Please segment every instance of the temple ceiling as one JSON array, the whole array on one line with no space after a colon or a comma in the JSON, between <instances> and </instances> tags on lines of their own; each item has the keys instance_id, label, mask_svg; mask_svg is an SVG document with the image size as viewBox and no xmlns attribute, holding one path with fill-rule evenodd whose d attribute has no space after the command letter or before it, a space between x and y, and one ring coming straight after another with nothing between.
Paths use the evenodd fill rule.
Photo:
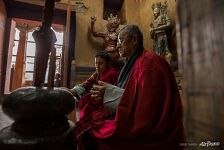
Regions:
<instances>
[{"instance_id":1,"label":"temple ceiling","mask_svg":"<svg viewBox=\"0 0 224 150\"><path fill-rule=\"evenodd\" d=\"M91 3L94 1L86 0L56 0L59 2L56 2L56 8L66 10L68 5L70 5L75 9L77 9L77 7L81 7L83 6L87 7L87 8L91 6ZM122 5L124 0L104 0L104 3L105 7L113 9L120 9ZM15 1L31 4L42 6L44 6L45 0L13 0Z\"/></svg>"}]
</instances>

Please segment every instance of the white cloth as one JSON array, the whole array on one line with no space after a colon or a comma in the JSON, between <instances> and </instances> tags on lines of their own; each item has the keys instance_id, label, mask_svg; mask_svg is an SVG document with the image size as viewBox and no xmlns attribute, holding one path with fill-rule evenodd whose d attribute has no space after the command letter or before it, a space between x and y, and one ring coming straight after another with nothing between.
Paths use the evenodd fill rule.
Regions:
<instances>
[{"instance_id":1,"label":"white cloth","mask_svg":"<svg viewBox=\"0 0 224 150\"><path fill-rule=\"evenodd\" d=\"M105 108L113 112L115 112L116 109L124 92L124 89L118 87L111 84L108 84L106 87L106 88L103 101L104 105Z\"/></svg>"}]
</instances>

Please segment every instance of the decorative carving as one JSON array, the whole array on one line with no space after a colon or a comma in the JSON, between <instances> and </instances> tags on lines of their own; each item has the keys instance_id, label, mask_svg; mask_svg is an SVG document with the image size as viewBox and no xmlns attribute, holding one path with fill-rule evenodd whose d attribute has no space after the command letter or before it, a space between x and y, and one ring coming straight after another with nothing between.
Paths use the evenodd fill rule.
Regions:
<instances>
[{"instance_id":1,"label":"decorative carving","mask_svg":"<svg viewBox=\"0 0 224 150\"><path fill-rule=\"evenodd\" d=\"M36 52L35 57L34 80L34 86L40 86L44 83L47 67L49 55L51 51L54 46L54 43L57 41L56 36L54 32L51 28L53 16L54 12L55 0L46 0L45 5L43 18L42 22L42 26L33 32L33 36L36 43ZM48 85L48 86L53 87L54 76L52 76L50 80L52 80L52 85Z\"/></svg>"},{"instance_id":2,"label":"decorative carving","mask_svg":"<svg viewBox=\"0 0 224 150\"><path fill-rule=\"evenodd\" d=\"M171 21L171 20L168 15L167 10L168 6L166 0L163 5L161 2L154 3L152 6L152 8L154 16L154 20L150 25L150 33L151 37L153 40L153 50L160 56L164 58L168 61L169 64L172 59L172 55L169 50L168 45L166 32L171 26L172 28Z\"/></svg>"},{"instance_id":3,"label":"decorative carving","mask_svg":"<svg viewBox=\"0 0 224 150\"><path fill-rule=\"evenodd\" d=\"M106 25L111 25L115 27L113 28L118 28L120 23L120 19L118 19L117 15L113 16L113 14L110 14L110 15L107 20L108 20L108 24Z\"/></svg>"},{"instance_id":4,"label":"decorative carving","mask_svg":"<svg viewBox=\"0 0 224 150\"><path fill-rule=\"evenodd\" d=\"M111 56L112 60L112 62L111 62L113 67L119 70L121 69L124 63L123 64L123 59L122 61L118 50L116 47L117 45L118 31L120 23L120 19L118 19L117 15L110 14L108 18L107 19L107 26L106 24L107 31L105 32L99 32L95 31L95 26L96 16L92 16L91 19L91 24L90 28L93 36L98 37L100 37L104 38L104 43L103 45L104 49L108 51Z\"/></svg>"},{"instance_id":5,"label":"decorative carving","mask_svg":"<svg viewBox=\"0 0 224 150\"><path fill-rule=\"evenodd\" d=\"M108 51L111 55L113 60L115 60L119 58L120 57L119 54L118 50L116 49L118 34L118 30L120 22L120 18L119 20L117 16L118 15L114 16L111 13L107 20L108 22L106 26L107 28L106 34L105 32L99 32L95 31L95 26L96 16L92 16L91 19L91 31L94 37L100 37L104 38L104 49Z\"/></svg>"}]
</instances>

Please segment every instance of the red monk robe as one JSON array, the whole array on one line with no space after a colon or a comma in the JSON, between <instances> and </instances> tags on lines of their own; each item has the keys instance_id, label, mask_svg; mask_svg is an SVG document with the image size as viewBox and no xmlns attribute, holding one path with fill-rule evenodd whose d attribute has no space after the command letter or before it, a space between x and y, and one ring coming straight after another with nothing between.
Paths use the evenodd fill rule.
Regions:
<instances>
[{"instance_id":1,"label":"red monk robe","mask_svg":"<svg viewBox=\"0 0 224 150\"><path fill-rule=\"evenodd\" d=\"M125 88L123 95L116 111L116 116L115 120L108 120L102 121L95 126L94 131L91 136L97 149L108 150L178 150L183 148L179 146L179 143L183 142L183 134L182 111L182 105L177 86L173 72L165 61L151 52L145 51L139 56L134 64L127 82Z\"/></svg>"},{"instance_id":2,"label":"red monk robe","mask_svg":"<svg viewBox=\"0 0 224 150\"><path fill-rule=\"evenodd\" d=\"M90 78L83 83L82 83L84 87L87 92L87 94L80 99L79 107L80 113L80 119L76 124L76 137L78 136L77 140L79 141L83 131L91 129L89 132L93 132L91 131L95 129L93 128L91 128L94 124L100 120L104 119L109 117L112 113L104 108L102 101L96 100L93 98L92 98L90 93L89 92L93 85L93 84L97 84L98 80L102 81L115 85L117 84L118 74L118 73L114 68L110 67L100 76L95 72Z\"/></svg>"}]
</instances>

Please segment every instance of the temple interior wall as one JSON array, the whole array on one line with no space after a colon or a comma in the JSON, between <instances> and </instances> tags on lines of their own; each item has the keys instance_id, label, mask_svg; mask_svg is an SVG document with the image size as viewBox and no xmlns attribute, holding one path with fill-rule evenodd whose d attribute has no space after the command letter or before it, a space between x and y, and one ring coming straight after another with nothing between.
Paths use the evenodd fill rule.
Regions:
<instances>
[{"instance_id":1,"label":"temple interior wall","mask_svg":"<svg viewBox=\"0 0 224 150\"><path fill-rule=\"evenodd\" d=\"M103 19L103 0L94 1L89 7L88 11L84 13L76 13L76 36L75 43L76 41L75 56L76 66L85 67L94 67L94 55L98 50L102 49L103 39L98 37L93 37L89 31L90 23L90 19L94 14L97 18L95 25L96 31L102 31L102 32L106 31L106 25L107 21ZM134 0L124 0L121 10L122 15L125 16L126 23L119 26L122 28L126 24L135 24L139 26L143 32L145 49L152 50L152 40L150 36L149 29L150 24L153 20L153 12L151 7L153 3L158 2L164 2L160 0L155 0L149 1L144 0L137 2ZM172 0L168 0L168 12L171 19L175 22L176 12L176 1ZM88 1L90 5L90 0L86 0L88 5Z\"/></svg>"}]
</instances>

